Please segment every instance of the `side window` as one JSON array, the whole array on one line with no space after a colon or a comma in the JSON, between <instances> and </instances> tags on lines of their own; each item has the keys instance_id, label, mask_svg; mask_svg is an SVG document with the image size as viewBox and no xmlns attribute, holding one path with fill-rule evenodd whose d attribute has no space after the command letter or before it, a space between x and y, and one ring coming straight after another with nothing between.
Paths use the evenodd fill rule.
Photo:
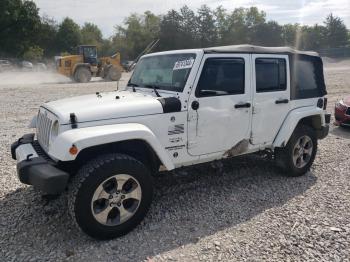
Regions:
<instances>
[{"instance_id":1,"label":"side window","mask_svg":"<svg viewBox=\"0 0 350 262\"><path fill-rule=\"evenodd\" d=\"M255 60L256 76L256 91L259 93L266 92L281 91L286 90L287 85L286 80L286 60L278 58L258 58Z\"/></svg>"},{"instance_id":2,"label":"side window","mask_svg":"<svg viewBox=\"0 0 350 262\"><path fill-rule=\"evenodd\" d=\"M306 57L298 57L294 60L292 74L293 72L292 78L294 82L292 93L294 99L302 99L315 97L319 97L327 94L326 89L324 82L322 63L322 61L320 58Z\"/></svg>"},{"instance_id":3,"label":"side window","mask_svg":"<svg viewBox=\"0 0 350 262\"><path fill-rule=\"evenodd\" d=\"M296 64L297 72L296 71L298 86L300 91L317 89L316 78L315 79L314 66L312 62L312 61L301 60L297 60Z\"/></svg>"},{"instance_id":4,"label":"side window","mask_svg":"<svg viewBox=\"0 0 350 262\"><path fill-rule=\"evenodd\" d=\"M245 63L243 58L208 58L205 62L195 93L196 97L202 97L223 95L244 94L245 90Z\"/></svg>"}]
</instances>

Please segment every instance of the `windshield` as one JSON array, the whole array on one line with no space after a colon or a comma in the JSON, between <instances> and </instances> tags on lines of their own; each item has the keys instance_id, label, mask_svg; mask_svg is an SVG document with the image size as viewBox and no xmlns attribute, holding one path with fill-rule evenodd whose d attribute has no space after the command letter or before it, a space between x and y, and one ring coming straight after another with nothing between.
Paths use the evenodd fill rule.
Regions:
<instances>
[{"instance_id":1,"label":"windshield","mask_svg":"<svg viewBox=\"0 0 350 262\"><path fill-rule=\"evenodd\" d=\"M93 57L91 58L97 57L97 52L95 51L97 51L95 47L84 47L84 56L87 57Z\"/></svg>"},{"instance_id":2,"label":"windshield","mask_svg":"<svg viewBox=\"0 0 350 262\"><path fill-rule=\"evenodd\" d=\"M178 92L182 92L186 83L188 77L196 57L196 54L188 53L182 53L184 54L179 54L161 55L146 57L143 58L138 62L134 72L130 80L129 85L144 87L149 88L154 88L173 91Z\"/></svg>"}]
</instances>

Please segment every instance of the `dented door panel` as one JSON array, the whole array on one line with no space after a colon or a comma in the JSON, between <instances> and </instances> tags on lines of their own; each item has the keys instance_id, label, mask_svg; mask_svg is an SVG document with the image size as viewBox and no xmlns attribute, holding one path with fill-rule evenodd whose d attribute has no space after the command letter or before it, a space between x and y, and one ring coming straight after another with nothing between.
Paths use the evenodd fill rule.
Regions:
<instances>
[{"instance_id":1,"label":"dented door panel","mask_svg":"<svg viewBox=\"0 0 350 262\"><path fill-rule=\"evenodd\" d=\"M221 153L222 156L230 156L234 154L243 154L248 148L248 142L250 135L251 116L252 112L251 101L251 77L250 54L211 54L205 56L202 61L189 101L188 108L188 151L190 155L202 155L216 153ZM241 59L244 64L244 71L243 75L244 83L244 92L233 94L222 92L216 94L211 90L205 90L206 94L210 95L202 97L198 94L199 82L206 64L209 59L233 59ZM197 101L200 107L196 110L191 108L192 101ZM219 68L222 72L217 73L217 75L230 73L223 71L231 69L227 67L223 69ZM227 83L234 83L234 78L233 82L227 81ZM210 84L206 88L210 89ZM221 85L226 88L225 84ZM224 77L220 76L222 78L226 81ZM228 60L228 63L232 62ZM211 69L209 68L209 74Z\"/></svg>"}]
</instances>

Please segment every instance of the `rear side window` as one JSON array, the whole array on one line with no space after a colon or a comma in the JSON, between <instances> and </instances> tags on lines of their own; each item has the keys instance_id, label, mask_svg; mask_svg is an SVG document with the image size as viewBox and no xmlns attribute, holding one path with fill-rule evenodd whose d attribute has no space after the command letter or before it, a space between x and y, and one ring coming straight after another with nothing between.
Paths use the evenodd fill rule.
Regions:
<instances>
[{"instance_id":1,"label":"rear side window","mask_svg":"<svg viewBox=\"0 0 350 262\"><path fill-rule=\"evenodd\" d=\"M317 89L316 78L315 79L314 67L313 63L311 61L301 60L297 60L297 73L298 87L299 91L310 90L312 90Z\"/></svg>"},{"instance_id":2,"label":"rear side window","mask_svg":"<svg viewBox=\"0 0 350 262\"><path fill-rule=\"evenodd\" d=\"M281 91L286 90L287 85L286 82L286 60L278 58L259 58L255 60L256 76L256 91L259 93L266 92Z\"/></svg>"},{"instance_id":3,"label":"rear side window","mask_svg":"<svg viewBox=\"0 0 350 262\"><path fill-rule=\"evenodd\" d=\"M202 97L224 95L244 94L245 90L245 63L243 58L208 58L205 63L200 77L196 91L196 97Z\"/></svg>"},{"instance_id":4,"label":"rear side window","mask_svg":"<svg viewBox=\"0 0 350 262\"><path fill-rule=\"evenodd\" d=\"M292 78L291 99L303 99L323 96L327 94L326 87L324 82L323 69L323 64L321 58L311 56L299 55L292 58L291 74Z\"/></svg>"}]
</instances>

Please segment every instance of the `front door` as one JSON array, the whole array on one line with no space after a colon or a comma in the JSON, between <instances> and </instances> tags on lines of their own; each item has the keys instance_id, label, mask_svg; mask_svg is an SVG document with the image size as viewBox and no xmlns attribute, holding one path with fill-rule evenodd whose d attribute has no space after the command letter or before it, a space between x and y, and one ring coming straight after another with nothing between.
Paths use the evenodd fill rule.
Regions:
<instances>
[{"instance_id":1,"label":"front door","mask_svg":"<svg viewBox=\"0 0 350 262\"><path fill-rule=\"evenodd\" d=\"M253 84L254 96L252 126L252 135L251 142L256 145L271 145L278 132L290 109L290 84L289 64L288 55L270 55L256 54L252 55L253 73Z\"/></svg>"},{"instance_id":2,"label":"front door","mask_svg":"<svg viewBox=\"0 0 350 262\"><path fill-rule=\"evenodd\" d=\"M250 55L246 54L239 55L235 54L227 55L213 54L204 56L191 96L189 100L188 119L188 150L189 154L198 156L199 155L222 152L229 150L243 141L248 141L250 135L252 100L250 74L251 70L250 63Z\"/></svg>"}]
</instances>

